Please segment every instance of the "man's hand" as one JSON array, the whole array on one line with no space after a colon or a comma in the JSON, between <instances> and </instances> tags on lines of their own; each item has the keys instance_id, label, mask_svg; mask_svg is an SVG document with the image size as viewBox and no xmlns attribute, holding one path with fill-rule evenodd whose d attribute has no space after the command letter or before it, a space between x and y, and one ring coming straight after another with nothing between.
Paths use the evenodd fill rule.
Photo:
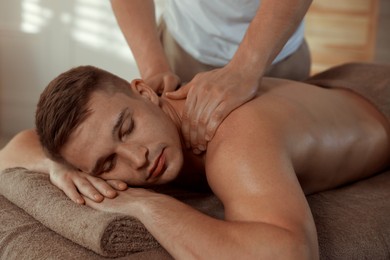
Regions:
<instances>
[{"instance_id":1,"label":"man's hand","mask_svg":"<svg viewBox=\"0 0 390 260\"><path fill-rule=\"evenodd\" d=\"M125 214L136 217L141 217L137 213L141 214L142 211L140 207L144 206L143 202L149 205L151 203L161 201L168 196L146 189L142 188L128 188L127 190L118 192L118 196L114 198L106 198L101 202L99 203L90 199L89 197L84 197L86 205L92 208L103 211L110 212L120 213Z\"/></svg>"},{"instance_id":2,"label":"man's hand","mask_svg":"<svg viewBox=\"0 0 390 260\"><path fill-rule=\"evenodd\" d=\"M152 76L144 79L145 83L149 85L158 95L164 94L164 93L176 90L176 89L180 84L180 78L175 74L171 72L162 72L164 73L159 73Z\"/></svg>"},{"instance_id":3,"label":"man's hand","mask_svg":"<svg viewBox=\"0 0 390 260\"><path fill-rule=\"evenodd\" d=\"M258 79L251 79L245 75L227 66L223 68L197 74L191 82L174 92L167 93L166 96L172 99L183 99L187 97L185 108L182 117L182 131L186 144L187 148L192 148L194 153L198 154L206 150L207 144L213 137L218 127L228 114L236 108L253 98L256 94L259 84Z\"/></svg>"},{"instance_id":4,"label":"man's hand","mask_svg":"<svg viewBox=\"0 0 390 260\"><path fill-rule=\"evenodd\" d=\"M110 198L114 198L117 194L117 190L119 191L127 189L127 184L121 181L115 180L110 180L106 181L101 179L76 170L71 169L63 165L57 163L53 163L49 173L51 182L65 193L70 199L76 203L81 204L85 203L83 196L87 197L96 202L101 202L105 197Z\"/></svg>"}]
</instances>

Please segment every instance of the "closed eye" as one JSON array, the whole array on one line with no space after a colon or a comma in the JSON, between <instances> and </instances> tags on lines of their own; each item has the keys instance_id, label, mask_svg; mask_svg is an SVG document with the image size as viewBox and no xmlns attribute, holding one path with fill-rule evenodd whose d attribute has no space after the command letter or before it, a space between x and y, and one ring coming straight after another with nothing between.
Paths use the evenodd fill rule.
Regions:
<instances>
[{"instance_id":1,"label":"closed eye","mask_svg":"<svg viewBox=\"0 0 390 260\"><path fill-rule=\"evenodd\" d=\"M102 173L110 172L111 171L115 168L117 155L115 154L113 154L109 156L103 165L101 172Z\"/></svg>"},{"instance_id":2,"label":"closed eye","mask_svg":"<svg viewBox=\"0 0 390 260\"><path fill-rule=\"evenodd\" d=\"M122 134L122 138L127 136L128 135L132 132L134 126L133 121L132 119L127 129Z\"/></svg>"}]
</instances>

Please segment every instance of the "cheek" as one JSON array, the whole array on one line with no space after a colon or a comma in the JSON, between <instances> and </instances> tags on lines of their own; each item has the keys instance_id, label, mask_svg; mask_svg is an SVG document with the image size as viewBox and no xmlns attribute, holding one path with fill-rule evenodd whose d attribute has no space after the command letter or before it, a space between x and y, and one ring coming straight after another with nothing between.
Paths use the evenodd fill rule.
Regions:
<instances>
[{"instance_id":1,"label":"cheek","mask_svg":"<svg viewBox=\"0 0 390 260\"><path fill-rule=\"evenodd\" d=\"M134 175L133 170L126 166L126 164L119 162L117 162L115 167L112 171L104 173L98 176L99 177L105 180L119 180L127 183L130 181L135 181L134 179L135 173Z\"/></svg>"},{"instance_id":2,"label":"cheek","mask_svg":"<svg viewBox=\"0 0 390 260\"><path fill-rule=\"evenodd\" d=\"M170 181L176 178L178 175L183 165L183 154L181 148L177 147L173 147L168 151L167 152L167 170L165 178L164 177L165 181Z\"/></svg>"}]
</instances>

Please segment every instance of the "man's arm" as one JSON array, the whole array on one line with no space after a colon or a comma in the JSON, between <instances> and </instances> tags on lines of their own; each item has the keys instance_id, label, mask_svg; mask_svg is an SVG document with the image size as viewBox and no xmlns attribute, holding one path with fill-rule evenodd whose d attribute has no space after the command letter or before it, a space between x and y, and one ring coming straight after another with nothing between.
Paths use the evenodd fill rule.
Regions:
<instances>
[{"instance_id":1,"label":"man's arm","mask_svg":"<svg viewBox=\"0 0 390 260\"><path fill-rule=\"evenodd\" d=\"M153 0L111 0L111 4L118 23L130 47L135 58L142 77L156 92L171 91L177 87L180 81L178 77L172 72L169 65L159 38L156 23L155 12L155 8Z\"/></svg>"},{"instance_id":2,"label":"man's arm","mask_svg":"<svg viewBox=\"0 0 390 260\"><path fill-rule=\"evenodd\" d=\"M130 189L112 200L105 200L101 203L91 203L87 200L87 205L103 210L118 212L134 216L140 220L151 233L174 258L183 259L195 258L216 259L318 259L317 241L314 223L306 200L297 179L279 133L274 129L267 127L267 121L253 123L253 114L248 114L246 118L240 120L242 113L235 118L235 123L224 123L211 143L207 152L207 176L210 186L223 203L225 208L225 220L218 220L205 215L171 197L141 189Z\"/></svg>"},{"instance_id":3,"label":"man's arm","mask_svg":"<svg viewBox=\"0 0 390 260\"><path fill-rule=\"evenodd\" d=\"M318 259L317 235L311 212L293 167L291 147L286 134L289 128L284 119L287 115L278 111L277 106L275 111L270 110L261 112L249 109L241 109L240 113L231 114L224 123L219 130L214 142L210 144L207 158L208 162L206 170L209 184L217 196L222 200L225 210L225 217L227 221L245 223L253 228L247 231L241 230L247 241L242 241L243 245L252 244L257 253L265 258L296 259ZM252 119L261 114L261 119ZM265 228L260 233L259 227Z\"/></svg>"},{"instance_id":4,"label":"man's arm","mask_svg":"<svg viewBox=\"0 0 390 260\"><path fill-rule=\"evenodd\" d=\"M89 175L77 171L59 163L53 161L47 157L43 150L36 132L34 129L21 131L14 137L10 141L0 152L0 172L7 168L18 167L23 167L32 171L41 172L49 174L51 182L63 191L71 199L75 202L82 204L84 200L80 193L85 195L97 201L103 200L103 196L110 197L115 197L116 193L115 189L120 190L127 188L127 185L119 181L111 181L107 182Z\"/></svg>"},{"instance_id":5,"label":"man's arm","mask_svg":"<svg viewBox=\"0 0 390 260\"><path fill-rule=\"evenodd\" d=\"M237 71L243 71L246 76L252 78L252 80L257 81L262 77L265 71L281 50L288 40L298 27L311 4L312 0L285 0L281 1L263 0L241 43L232 60L229 64Z\"/></svg>"}]
</instances>

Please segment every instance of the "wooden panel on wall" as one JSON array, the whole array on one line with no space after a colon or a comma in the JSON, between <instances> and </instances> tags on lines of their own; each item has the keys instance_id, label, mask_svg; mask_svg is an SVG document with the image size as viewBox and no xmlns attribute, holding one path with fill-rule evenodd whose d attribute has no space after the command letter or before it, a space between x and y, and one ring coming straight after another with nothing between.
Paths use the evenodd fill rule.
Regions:
<instances>
[{"instance_id":1,"label":"wooden panel on wall","mask_svg":"<svg viewBox=\"0 0 390 260\"><path fill-rule=\"evenodd\" d=\"M378 17L378 0L314 0L310 8L306 17L306 37L311 50L313 63L312 68L312 73L316 73L338 64L353 61L372 61L374 57L376 34L376 30Z\"/></svg>"}]
</instances>

